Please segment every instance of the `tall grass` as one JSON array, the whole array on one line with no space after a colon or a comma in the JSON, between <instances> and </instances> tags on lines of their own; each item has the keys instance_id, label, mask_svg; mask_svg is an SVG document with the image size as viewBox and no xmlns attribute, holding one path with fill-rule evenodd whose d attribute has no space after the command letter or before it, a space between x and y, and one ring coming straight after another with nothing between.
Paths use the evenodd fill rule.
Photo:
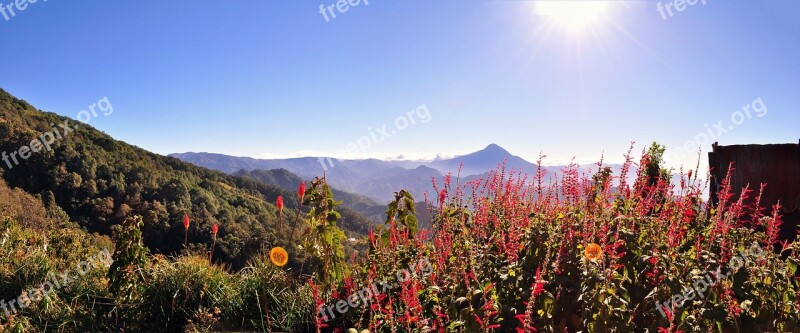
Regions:
<instances>
[{"instance_id":1,"label":"tall grass","mask_svg":"<svg viewBox=\"0 0 800 333\"><path fill-rule=\"evenodd\" d=\"M146 271L142 298L144 302L141 313L143 321L142 327L147 330L172 331L188 326L198 331L205 331L223 324L225 319L233 318L242 301L236 287L234 276L221 266L210 264L207 257L199 255L184 255L171 260L157 255Z\"/></svg>"},{"instance_id":2,"label":"tall grass","mask_svg":"<svg viewBox=\"0 0 800 333\"><path fill-rule=\"evenodd\" d=\"M262 254L249 261L248 265L241 273L241 279L240 292L243 297L242 318L247 321L247 327L261 331L286 332L298 332L309 331L313 329L313 322L311 318L313 312L310 292L305 284L299 283L284 271L271 263L267 254Z\"/></svg>"}]
</instances>

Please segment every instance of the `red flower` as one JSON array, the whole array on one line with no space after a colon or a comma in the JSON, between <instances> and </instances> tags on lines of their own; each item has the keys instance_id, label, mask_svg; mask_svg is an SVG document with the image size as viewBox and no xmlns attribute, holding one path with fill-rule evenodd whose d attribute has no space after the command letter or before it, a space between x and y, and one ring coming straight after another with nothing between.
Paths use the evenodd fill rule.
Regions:
<instances>
[{"instance_id":1,"label":"red flower","mask_svg":"<svg viewBox=\"0 0 800 333\"><path fill-rule=\"evenodd\" d=\"M212 233L215 237L217 235L219 228L217 224L213 224L212 227Z\"/></svg>"},{"instance_id":2,"label":"red flower","mask_svg":"<svg viewBox=\"0 0 800 333\"><path fill-rule=\"evenodd\" d=\"M190 220L188 214L185 214L183 221L183 226L187 231L190 225Z\"/></svg>"},{"instance_id":3,"label":"red flower","mask_svg":"<svg viewBox=\"0 0 800 333\"><path fill-rule=\"evenodd\" d=\"M300 199L300 203L302 204L305 194L306 189L306 185L305 182L301 182L301 183L298 188L298 195Z\"/></svg>"},{"instance_id":4,"label":"red flower","mask_svg":"<svg viewBox=\"0 0 800 333\"><path fill-rule=\"evenodd\" d=\"M531 299L535 299L535 295L536 296L544 291L544 280L542 280L541 269L541 267L538 267L535 276L535 282L533 288L532 295Z\"/></svg>"},{"instance_id":5,"label":"red flower","mask_svg":"<svg viewBox=\"0 0 800 333\"><path fill-rule=\"evenodd\" d=\"M673 315L669 308L665 306L662 306L663 309L666 315L669 322L671 322L673 318Z\"/></svg>"},{"instance_id":6,"label":"red flower","mask_svg":"<svg viewBox=\"0 0 800 333\"><path fill-rule=\"evenodd\" d=\"M278 196L276 200L276 206L277 206L279 210L279 214L283 212L282 211L284 207L284 202L282 196Z\"/></svg>"}]
</instances>

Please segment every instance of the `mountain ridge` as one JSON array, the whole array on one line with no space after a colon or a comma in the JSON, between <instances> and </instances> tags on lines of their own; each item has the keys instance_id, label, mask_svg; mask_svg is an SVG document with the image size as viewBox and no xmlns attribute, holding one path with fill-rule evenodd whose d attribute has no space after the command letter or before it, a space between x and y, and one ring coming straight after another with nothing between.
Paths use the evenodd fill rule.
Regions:
<instances>
[{"instance_id":1,"label":"mountain ridge","mask_svg":"<svg viewBox=\"0 0 800 333\"><path fill-rule=\"evenodd\" d=\"M282 159L259 159L251 157L239 157L217 153L176 153L167 155L193 164L229 173L237 172L241 170L250 171L261 169L265 170L284 169L303 178L309 179L324 173L332 186L344 191L365 195L380 203L386 203L392 199L392 193L401 189L408 189L416 199L434 192L432 184L434 180L439 180L447 173L467 179L476 179L501 166L510 171L525 173L534 175L538 166L510 152L497 144L492 143L480 150L471 153L450 158L427 161L413 160L383 160L374 158L364 159L339 159L313 156ZM557 166L541 166L551 176L559 173L563 167Z\"/></svg>"}]
</instances>

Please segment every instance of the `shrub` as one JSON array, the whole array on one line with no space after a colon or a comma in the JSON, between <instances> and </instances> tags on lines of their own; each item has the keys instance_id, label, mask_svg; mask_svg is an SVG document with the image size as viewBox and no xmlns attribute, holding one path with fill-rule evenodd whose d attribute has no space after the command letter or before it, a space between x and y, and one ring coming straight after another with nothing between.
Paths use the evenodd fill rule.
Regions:
<instances>
[{"instance_id":1,"label":"shrub","mask_svg":"<svg viewBox=\"0 0 800 333\"><path fill-rule=\"evenodd\" d=\"M90 235L79 229L72 228L68 221L53 220L38 199L22 191L10 189L0 180L0 254L0 300L5 300L9 315L0 308L0 332L31 332L47 329L62 331L94 331L105 329L103 320L94 313L97 297L104 297L106 288L105 269L102 265L79 267L80 262L96 257L101 250L112 247L107 238ZM54 277L65 271L78 278L55 288L47 297L37 293L27 294ZM9 303L24 293L29 296L35 295L28 306L22 309L17 302L12 310Z\"/></svg>"}]
</instances>

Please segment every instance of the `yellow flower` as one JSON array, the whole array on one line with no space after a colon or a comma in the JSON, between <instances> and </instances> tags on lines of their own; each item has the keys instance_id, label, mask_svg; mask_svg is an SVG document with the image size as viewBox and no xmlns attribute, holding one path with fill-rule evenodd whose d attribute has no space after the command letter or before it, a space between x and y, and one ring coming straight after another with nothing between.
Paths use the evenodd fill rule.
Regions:
<instances>
[{"instance_id":1,"label":"yellow flower","mask_svg":"<svg viewBox=\"0 0 800 333\"><path fill-rule=\"evenodd\" d=\"M286 250L284 248L280 247L274 247L270 252L270 259L272 263L279 267L282 267L287 264L288 260L288 254Z\"/></svg>"},{"instance_id":2,"label":"yellow flower","mask_svg":"<svg viewBox=\"0 0 800 333\"><path fill-rule=\"evenodd\" d=\"M584 250L585 256L586 258L592 261L596 261L602 257L603 251L599 244L593 243L591 243L586 246L585 252Z\"/></svg>"}]
</instances>

